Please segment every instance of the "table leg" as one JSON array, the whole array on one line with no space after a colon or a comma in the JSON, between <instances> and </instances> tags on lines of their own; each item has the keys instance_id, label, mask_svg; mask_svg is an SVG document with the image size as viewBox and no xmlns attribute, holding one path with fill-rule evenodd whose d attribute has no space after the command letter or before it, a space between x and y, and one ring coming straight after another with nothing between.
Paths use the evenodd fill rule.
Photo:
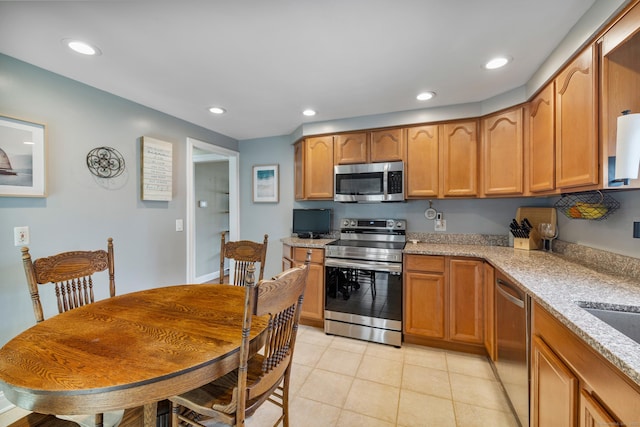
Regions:
<instances>
[{"instance_id":1,"label":"table leg","mask_svg":"<svg viewBox=\"0 0 640 427\"><path fill-rule=\"evenodd\" d=\"M152 403L146 404L144 406L144 427L156 427L157 417L157 401Z\"/></svg>"}]
</instances>

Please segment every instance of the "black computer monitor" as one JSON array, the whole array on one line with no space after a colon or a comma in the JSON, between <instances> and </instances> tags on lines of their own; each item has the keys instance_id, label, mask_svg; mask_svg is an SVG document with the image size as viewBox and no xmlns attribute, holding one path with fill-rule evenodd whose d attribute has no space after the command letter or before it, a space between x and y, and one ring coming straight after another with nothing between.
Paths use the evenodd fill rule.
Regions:
<instances>
[{"instance_id":1,"label":"black computer monitor","mask_svg":"<svg viewBox=\"0 0 640 427\"><path fill-rule=\"evenodd\" d=\"M293 209L293 232L302 238L320 238L322 235L331 234L331 229L332 209L324 208L319 208L315 209Z\"/></svg>"}]
</instances>

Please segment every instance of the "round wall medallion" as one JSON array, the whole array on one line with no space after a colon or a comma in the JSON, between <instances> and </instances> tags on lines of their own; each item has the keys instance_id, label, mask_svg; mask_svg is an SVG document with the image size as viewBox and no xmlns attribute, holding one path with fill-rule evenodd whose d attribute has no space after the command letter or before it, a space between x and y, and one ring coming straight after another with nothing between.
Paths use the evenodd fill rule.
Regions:
<instances>
[{"instance_id":1,"label":"round wall medallion","mask_svg":"<svg viewBox=\"0 0 640 427\"><path fill-rule=\"evenodd\" d=\"M102 178L114 178L123 173L125 166L125 162L123 157L116 149L109 147L99 147L91 150L86 157L87 165L91 173L96 176Z\"/></svg>"}]
</instances>

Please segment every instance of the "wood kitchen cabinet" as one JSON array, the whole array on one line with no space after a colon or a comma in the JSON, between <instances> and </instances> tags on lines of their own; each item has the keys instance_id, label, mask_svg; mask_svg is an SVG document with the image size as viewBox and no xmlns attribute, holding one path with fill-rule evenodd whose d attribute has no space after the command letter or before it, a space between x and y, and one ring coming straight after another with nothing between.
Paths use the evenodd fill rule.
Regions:
<instances>
[{"instance_id":1,"label":"wood kitchen cabinet","mask_svg":"<svg viewBox=\"0 0 640 427\"><path fill-rule=\"evenodd\" d=\"M601 85L600 114L602 150L601 160L603 171L603 188L614 187L618 185L609 182L609 172L608 158L616 155L617 117L621 115L623 110L629 110L633 113L640 113L640 97L637 93L640 89L640 3L636 3L633 7L612 26L603 36L601 40ZM640 188L640 179L631 180L624 188Z\"/></svg>"},{"instance_id":2,"label":"wood kitchen cabinet","mask_svg":"<svg viewBox=\"0 0 640 427\"><path fill-rule=\"evenodd\" d=\"M597 62L594 58L597 48L591 45L575 58L555 79L556 170L556 185L561 188L595 185L599 182L599 165L597 105Z\"/></svg>"},{"instance_id":3,"label":"wood kitchen cabinet","mask_svg":"<svg viewBox=\"0 0 640 427\"><path fill-rule=\"evenodd\" d=\"M534 303L532 317L531 388L531 426L573 426L634 425L640 423L640 387L571 331L538 303Z\"/></svg>"},{"instance_id":4,"label":"wood kitchen cabinet","mask_svg":"<svg viewBox=\"0 0 640 427\"><path fill-rule=\"evenodd\" d=\"M406 156L406 133L404 129L400 128L389 129L374 131L370 132L369 160L371 163L380 162L404 161Z\"/></svg>"},{"instance_id":5,"label":"wood kitchen cabinet","mask_svg":"<svg viewBox=\"0 0 640 427\"><path fill-rule=\"evenodd\" d=\"M532 375L532 384L531 425L536 427L575 426L577 417L577 402L578 380L566 366L539 337L534 336L532 340L532 358L531 363Z\"/></svg>"},{"instance_id":6,"label":"wood kitchen cabinet","mask_svg":"<svg viewBox=\"0 0 640 427\"><path fill-rule=\"evenodd\" d=\"M524 139L523 130L523 107L518 107L509 110L488 116L482 119L481 126L482 130L481 149L482 180L483 194L488 195L518 195L523 193L523 143Z\"/></svg>"},{"instance_id":7,"label":"wood kitchen cabinet","mask_svg":"<svg viewBox=\"0 0 640 427\"><path fill-rule=\"evenodd\" d=\"M478 153L477 120L447 123L443 124L442 157L442 175L440 194L445 197L458 196L476 196L478 192Z\"/></svg>"},{"instance_id":8,"label":"wood kitchen cabinet","mask_svg":"<svg viewBox=\"0 0 640 427\"><path fill-rule=\"evenodd\" d=\"M405 341L479 353L484 352L484 325L483 302L484 287L483 261L465 258L406 254L404 260L404 331Z\"/></svg>"},{"instance_id":9,"label":"wood kitchen cabinet","mask_svg":"<svg viewBox=\"0 0 640 427\"><path fill-rule=\"evenodd\" d=\"M324 312L324 249L316 248L311 248L311 260L301 313L301 322L311 325L321 327L323 326ZM307 252L310 248L300 247L293 247L289 245L283 244L283 251L282 266L284 270L293 266L305 264Z\"/></svg>"},{"instance_id":10,"label":"wood kitchen cabinet","mask_svg":"<svg viewBox=\"0 0 640 427\"><path fill-rule=\"evenodd\" d=\"M354 133L335 135L334 151L335 155L334 162L336 165L341 164L345 164L368 163L369 154L368 145L368 140L366 131L359 133Z\"/></svg>"},{"instance_id":11,"label":"wood kitchen cabinet","mask_svg":"<svg viewBox=\"0 0 640 427\"><path fill-rule=\"evenodd\" d=\"M295 184L294 182L296 200L333 200L333 136L317 137L307 138L295 144L294 149L294 170Z\"/></svg>"},{"instance_id":12,"label":"wood kitchen cabinet","mask_svg":"<svg viewBox=\"0 0 640 427\"><path fill-rule=\"evenodd\" d=\"M450 258L448 262L449 284L449 304L450 308L449 331L449 338L453 341L484 345L484 309L483 302L484 298L483 265L483 260L460 258Z\"/></svg>"},{"instance_id":13,"label":"wood kitchen cabinet","mask_svg":"<svg viewBox=\"0 0 640 427\"><path fill-rule=\"evenodd\" d=\"M490 358L495 361L497 353L495 311L495 269L491 264L484 262L483 266L484 298L484 346Z\"/></svg>"},{"instance_id":14,"label":"wood kitchen cabinet","mask_svg":"<svg viewBox=\"0 0 640 427\"><path fill-rule=\"evenodd\" d=\"M401 128L395 128L366 132L335 135L334 158L335 164L345 164L368 163L402 161L405 159L406 145L405 130Z\"/></svg>"},{"instance_id":15,"label":"wood kitchen cabinet","mask_svg":"<svg viewBox=\"0 0 640 427\"><path fill-rule=\"evenodd\" d=\"M445 338L446 291L445 282L445 257L439 256L406 255L404 261L404 333L421 337Z\"/></svg>"},{"instance_id":16,"label":"wood kitchen cabinet","mask_svg":"<svg viewBox=\"0 0 640 427\"><path fill-rule=\"evenodd\" d=\"M555 116L554 83L550 82L529 104L527 110L528 125L527 156L528 164L529 192L536 193L552 192L555 188Z\"/></svg>"},{"instance_id":17,"label":"wood kitchen cabinet","mask_svg":"<svg viewBox=\"0 0 640 427\"><path fill-rule=\"evenodd\" d=\"M439 157L440 125L427 125L407 128L407 158L405 166L405 172L406 198L418 198L437 197L439 193L439 188L440 162Z\"/></svg>"}]
</instances>

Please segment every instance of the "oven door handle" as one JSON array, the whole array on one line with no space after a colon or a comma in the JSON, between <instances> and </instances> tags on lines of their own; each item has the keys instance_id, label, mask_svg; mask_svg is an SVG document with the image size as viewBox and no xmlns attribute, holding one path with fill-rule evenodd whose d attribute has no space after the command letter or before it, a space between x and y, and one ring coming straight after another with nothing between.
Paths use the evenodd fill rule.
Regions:
<instances>
[{"instance_id":1,"label":"oven door handle","mask_svg":"<svg viewBox=\"0 0 640 427\"><path fill-rule=\"evenodd\" d=\"M325 258L325 267L351 268L384 272L401 273L402 271L402 263L393 263L374 261L364 261L348 259Z\"/></svg>"}]
</instances>

